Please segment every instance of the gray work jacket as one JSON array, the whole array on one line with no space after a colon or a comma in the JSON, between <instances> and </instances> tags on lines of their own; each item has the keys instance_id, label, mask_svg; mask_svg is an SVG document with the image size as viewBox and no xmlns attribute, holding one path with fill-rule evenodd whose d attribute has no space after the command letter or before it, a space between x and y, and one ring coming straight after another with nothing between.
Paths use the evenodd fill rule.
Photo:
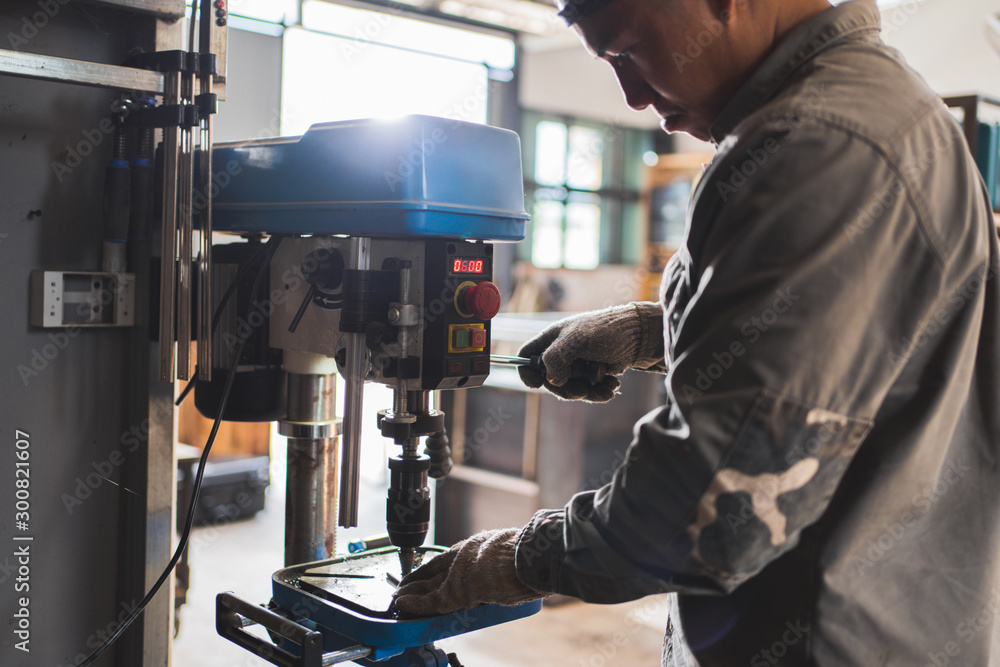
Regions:
<instances>
[{"instance_id":1,"label":"gray work jacket","mask_svg":"<svg viewBox=\"0 0 1000 667\"><path fill-rule=\"evenodd\" d=\"M856 0L824 12L792 31L741 88L712 127L718 151L695 190L685 244L665 269L663 287L667 403L637 423L627 459L606 487L574 496L564 509L539 511L520 535L515 560L520 578L534 588L610 604L660 592L676 592L664 653L664 665L800 665L889 666L1000 665L1000 460L1000 300L996 235L987 195L960 128L939 99L879 38L880 19L873 0Z\"/></svg>"}]
</instances>

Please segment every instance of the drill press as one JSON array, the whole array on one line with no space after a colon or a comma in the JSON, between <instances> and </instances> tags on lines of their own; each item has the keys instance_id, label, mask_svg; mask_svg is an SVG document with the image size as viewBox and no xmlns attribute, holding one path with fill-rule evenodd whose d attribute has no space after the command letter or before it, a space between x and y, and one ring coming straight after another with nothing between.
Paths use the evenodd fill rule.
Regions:
<instances>
[{"instance_id":1,"label":"drill press","mask_svg":"<svg viewBox=\"0 0 1000 667\"><path fill-rule=\"evenodd\" d=\"M423 547L430 520L429 477L442 478L451 467L443 413L431 408L431 392L479 387L490 372L490 321L500 309L500 293L493 281L493 242L523 239L525 219L518 140L514 132L438 118L414 116L397 121L352 121L313 126L303 137L219 145L213 161L235 175L213 202L213 229L249 235L282 235L281 243L271 257L269 299L244 357L220 362L212 380L196 387L196 403L207 413L214 404L197 396L217 396L211 389L221 369L235 363L247 381L235 389L226 414L253 415L256 405L273 420L276 404L285 399L279 430L289 438L288 503L286 510L285 569L274 574L271 612L228 594L219 595L219 633L278 663L316 667L348 659L407 666L419 654L419 664L447 665L447 657L432 646L434 640L527 615L539 609L536 603L514 608L490 606L453 618L399 621L388 608L396 581L441 548ZM365 382L379 382L393 389L392 406L378 413L377 427L402 450L389 458L390 484L386 501L386 525L392 548L343 558L333 554L336 525L352 527L358 523L362 396ZM335 416L333 386L338 371L346 382L342 420ZM241 629L251 620L270 629L274 647ZM240 268L218 261L216 285L223 290ZM284 393L275 393L274 354L279 355ZM228 347L226 325L215 333L220 356ZM234 305L226 322L239 322Z\"/></svg>"}]
</instances>

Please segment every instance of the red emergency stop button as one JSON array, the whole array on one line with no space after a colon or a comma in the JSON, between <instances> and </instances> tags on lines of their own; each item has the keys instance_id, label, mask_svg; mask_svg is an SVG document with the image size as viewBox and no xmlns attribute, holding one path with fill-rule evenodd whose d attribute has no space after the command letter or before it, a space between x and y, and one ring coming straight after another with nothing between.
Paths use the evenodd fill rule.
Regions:
<instances>
[{"instance_id":1,"label":"red emergency stop button","mask_svg":"<svg viewBox=\"0 0 1000 667\"><path fill-rule=\"evenodd\" d=\"M469 283L461 288L455 305L461 305L459 311L485 321L491 320L499 312L501 304L501 297L499 289L495 284L489 281L485 281L477 284Z\"/></svg>"}]
</instances>

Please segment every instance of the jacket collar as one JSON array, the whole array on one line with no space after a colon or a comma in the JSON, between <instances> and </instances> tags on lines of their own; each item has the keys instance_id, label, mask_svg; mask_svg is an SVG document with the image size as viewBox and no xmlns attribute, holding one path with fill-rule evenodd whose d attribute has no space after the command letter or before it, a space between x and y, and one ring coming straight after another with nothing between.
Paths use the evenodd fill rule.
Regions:
<instances>
[{"instance_id":1,"label":"jacket collar","mask_svg":"<svg viewBox=\"0 0 1000 667\"><path fill-rule=\"evenodd\" d=\"M881 19L874 0L854 0L824 11L793 29L775 48L726 105L710 129L713 141L718 144L744 119L773 97L794 72L826 48L849 37L869 33L878 33L881 28Z\"/></svg>"}]
</instances>

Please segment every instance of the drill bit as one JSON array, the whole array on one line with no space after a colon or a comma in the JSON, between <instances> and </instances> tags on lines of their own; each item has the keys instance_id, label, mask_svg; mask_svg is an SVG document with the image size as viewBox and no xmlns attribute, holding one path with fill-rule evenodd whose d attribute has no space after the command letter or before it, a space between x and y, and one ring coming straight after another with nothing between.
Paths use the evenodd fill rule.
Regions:
<instances>
[{"instance_id":1,"label":"drill bit","mask_svg":"<svg viewBox=\"0 0 1000 667\"><path fill-rule=\"evenodd\" d=\"M403 577L407 576L413 570L415 558L415 550L410 547L400 547L398 554L401 567L401 572Z\"/></svg>"}]
</instances>

